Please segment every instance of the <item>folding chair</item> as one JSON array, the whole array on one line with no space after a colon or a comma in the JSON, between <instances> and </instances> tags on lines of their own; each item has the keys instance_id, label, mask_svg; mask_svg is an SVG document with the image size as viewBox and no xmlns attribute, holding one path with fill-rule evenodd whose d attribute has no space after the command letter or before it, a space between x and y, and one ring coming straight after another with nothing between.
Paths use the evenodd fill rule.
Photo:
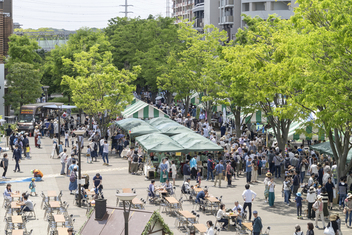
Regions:
<instances>
[{"instance_id":1,"label":"folding chair","mask_svg":"<svg viewBox=\"0 0 352 235\"><path fill-rule=\"evenodd\" d=\"M36 219L36 215L35 210L36 203L34 203L33 206L33 210L29 211L25 211L23 210L27 207L25 206L23 207L21 211L22 215L23 215L27 218L31 215L34 219L34 220Z\"/></svg>"}]
</instances>

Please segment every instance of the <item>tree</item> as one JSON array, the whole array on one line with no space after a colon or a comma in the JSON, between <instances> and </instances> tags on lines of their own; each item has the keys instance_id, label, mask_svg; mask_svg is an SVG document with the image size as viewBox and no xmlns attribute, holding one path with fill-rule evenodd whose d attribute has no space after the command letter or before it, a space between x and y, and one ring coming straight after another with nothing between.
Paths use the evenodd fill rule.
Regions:
<instances>
[{"instance_id":1,"label":"tree","mask_svg":"<svg viewBox=\"0 0 352 235\"><path fill-rule=\"evenodd\" d=\"M34 103L38 97L40 97L42 92L40 83L41 75L39 69L36 69L34 65L27 63L22 62L18 62L11 64L8 69L7 82L8 91L4 97L6 105L11 105L14 110L25 104Z\"/></svg>"},{"instance_id":2,"label":"tree","mask_svg":"<svg viewBox=\"0 0 352 235\"><path fill-rule=\"evenodd\" d=\"M300 76L293 77L288 81L291 86L290 92L295 94L294 101L310 112L315 113L317 118L314 122L322 128L323 128L328 137L337 166L337 178L339 182L341 176L345 176L352 167L352 161L347 162L348 153L352 147L351 139L352 120L351 116L352 104L352 98L350 95L352 88L352 50L350 32L352 25L350 19L352 15L350 8L352 0L339 1L323 0L320 1L298 0L299 7L296 8L294 16L292 20L300 36L294 42L296 58L295 62L304 66L305 72Z\"/></svg>"},{"instance_id":3,"label":"tree","mask_svg":"<svg viewBox=\"0 0 352 235\"><path fill-rule=\"evenodd\" d=\"M42 84L50 86L49 93L58 92L62 93L70 98L71 92L68 86L62 84L62 79L64 75L72 76L76 76L75 71L72 66L68 65L69 64L64 65L63 60L66 58L74 61L74 54L84 51L88 51L94 44L99 44L99 53L103 53L107 51L110 51L111 47L104 33L100 30L95 30L88 28L81 28L74 34L72 34L66 44L58 46L53 50L46 56L45 63L43 67L44 72Z\"/></svg>"},{"instance_id":4,"label":"tree","mask_svg":"<svg viewBox=\"0 0 352 235\"><path fill-rule=\"evenodd\" d=\"M204 104L204 108L209 119L211 116L212 108L216 105L218 99L216 95L219 90L217 82L221 70L223 66L220 56L222 48L221 44L227 40L225 31L221 31L212 25L205 26L204 33L201 34L191 26L194 24L191 22L183 22L179 24L178 35L178 40L182 41L182 46L179 47L180 49L174 52L169 56L167 72L158 78L158 82L161 88L166 89L170 89L175 92L177 92L177 97L185 99L186 103L186 114L188 110L190 98L193 92L202 92L203 94L202 100Z\"/></svg>"},{"instance_id":5,"label":"tree","mask_svg":"<svg viewBox=\"0 0 352 235\"><path fill-rule=\"evenodd\" d=\"M14 110L25 104L32 103L42 95L40 80L42 75L39 68L41 57L35 52L40 48L37 42L24 35L22 36L13 35L8 38L10 38L8 55L5 66L8 70L7 77L6 75L8 91L4 97L6 105L10 105Z\"/></svg>"},{"instance_id":6,"label":"tree","mask_svg":"<svg viewBox=\"0 0 352 235\"><path fill-rule=\"evenodd\" d=\"M95 118L101 128L103 137L105 135L110 119L119 114L124 108L124 106L131 102L133 98L132 92L135 90L135 86L130 84L136 79L140 69L139 67L135 67L131 72L123 69L120 72L112 63L112 53L108 51L100 54L99 49L100 45L97 44L91 47L88 52L83 51L83 52L74 54L74 61L66 58L62 60L65 66L71 66L74 68L76 76L64 75L62 83L69 86L72 92L72 99L77 107Z\"/></svg>"},{"instance_id":7,"label":"tree","mask_svg":"<svg viewBox=\"0 0 352 235\"><path fill-rule=\"evenodd\" d=\"M154 96L158 89L156 79L159 76L163 73L163 68L167 63L167 59L170 54L180 43L177 37L177 26L172 18L154 17L151 16L147 19L133 18L135 19L117 17L110 20L109 25L105 30L110 42L113 47L112 51L115 65L120 69L129 69L136 65L140 65L142 69L137 80L133 83L137 86L137 92L143 87L148 87L150 91L152 91Z\"/></svg>"},{"instance_id":8,"label":"tree","mask_svg":"<svg viewBox=\"0 0 352 235\"><path fill-rule=\"evenodd\" d=\"M244 19L250 23L250 27L243 31L239 30L239 34L240 42L246 44L242 47L237 49L237 53L233 58L235 65L237 62L238 71L243 71L239 74L244 79L248 80L248 93L255 96L257 109L263 110L269 124L272 128L277 139L280 149L284 149L287 142L289 128L292 122L308 115L304 112L302 112L302 108L290 99L291 94L287 90L287 81L289 78L301 75L303 70L301 66L294 63L294 57L288 53L295 48L290 47L290 42L297 34L290 21L284 21L272 14L266 22L258 17L253 19L247 17Z\"/></svg>"}]
</instances>

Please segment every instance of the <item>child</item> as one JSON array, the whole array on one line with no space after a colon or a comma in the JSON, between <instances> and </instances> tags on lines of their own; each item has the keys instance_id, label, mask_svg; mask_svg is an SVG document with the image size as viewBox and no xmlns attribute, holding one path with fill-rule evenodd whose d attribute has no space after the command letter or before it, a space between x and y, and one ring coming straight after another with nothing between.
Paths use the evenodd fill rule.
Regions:
<instances>
[{"instance_id":1,"label":"child","mask_svg":"<svg viewBox=\"0 0 352 235\"><path fill-rule=\"evenodd\" d=\"M303 217L301 216L302 212L302 202L303 198L302 200L301 194L299 191L297 194L296 192L296 196L295 200L297 209L297 219L302 219Z\"/></svg>"},{"instance_id":2,"label":"child","mask_svg":"<svg viewBox=\"0 0 352 235\"><path fill-rule=\"evenodd\" d=\"M35 178L32 178L32 181L29 186L29 189L31 189L31 191L30 195L32 196L32 193L36 194L34 195L37 196L35 188L36 187L35 182Z\"/></svg>"},{"instance_id":3,"label":"child","mask_svg":"<svg viewBox=\"0 0 352 235\"><path fill-rule=\"evenodd\" d=\"M91 153L91 149L89 144L87 147L86 157L87 155L87 163L92 163Z\"/></svg>"},{"instance_id":4,"label":"child","mask_svg":"<svg viewBox=\"0 0 352 235\"><path fill-rule=\"evenodd\" d=\"M29 144L27 144L26 147L26 158L29 159L30 159L30 154L29 156L30 150Z\"/></svg>"},{"instance_id":5,"label":"child","mask_svg":"<svg viewBox=\"0 0 352 235\"><path fill-rule=\"evenodd\" d=\"M242 226L243 214L241 210L241 208L238 208L237 210L238 214L237 218L237 222L241 228Z\"/></svg>"},{"instance_id":6,"label":"child","mask_svg":"<svg viewBox=\"0 0 352 235\"><path fill-rule=\"evenodd\" d=\"M202 169L198 169L197 178L198 187L202 186L201 185L201 173Z\"/></svg>"},{"instance_id":7,"label":"child","mask_svg":"<svg viewBox=\"0 0 352 235\"><path fill-rule=\"evenodd\" d=\"M41 133L38 133L37 141L37 145L40 150L41 140Z\"/></svg>"}]
</instances>

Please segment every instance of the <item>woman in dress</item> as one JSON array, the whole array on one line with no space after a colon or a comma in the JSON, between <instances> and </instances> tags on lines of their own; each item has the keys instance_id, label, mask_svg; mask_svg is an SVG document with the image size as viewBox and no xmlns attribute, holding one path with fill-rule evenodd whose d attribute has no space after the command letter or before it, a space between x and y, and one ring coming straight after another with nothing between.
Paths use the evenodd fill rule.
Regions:
<instances>
[{"instance_id":1,"label":"woman in dress","mask_svg":"<svg viewBox=\"0 0 352 235\"><path fill-rule=\"evenodd\" d=\"M266 179L265 177L264 182L265 189L264 190L265 202L267 202L269 195L269 188L268 183L270 182L272 175L269 171L266 175Z\"/></svg>"},{"instance_id":2,"label":"woman in dress","mask_svg":"<svg viewBox=\"0 0 352 235\"><path fill-rule=\"evenodd\" d=\"M166 182L166 179L168 179L168 175L167 168L168 168L166 162L165 164L166 160L167 159L163 159L162 162L162 164L160 166L160 182L162 183Z\"/></svg>"},{"instance_id":3,"label":"woman in dress","mask_svg":"<svg viewBox=\"0 0 352 235\"><path fill-rule=\"evenodd\" d=\"M275 195L275 183L273 179L272 177L268 183L269 191L269 205L270 207L274 207Z\"/></svg>"},{"instance_id":4,"label":"woman in dress","mask_svg":"<svg viewBox=\"0 0 352 235\"><path fill-rule=\"evenodd\" d=\"M77 190L77 166L74 166L74 168L71 174L70 178L70 182L69 186L70 194L73 195L74 193L72 192Z\"/></svg>"}]
</instances>

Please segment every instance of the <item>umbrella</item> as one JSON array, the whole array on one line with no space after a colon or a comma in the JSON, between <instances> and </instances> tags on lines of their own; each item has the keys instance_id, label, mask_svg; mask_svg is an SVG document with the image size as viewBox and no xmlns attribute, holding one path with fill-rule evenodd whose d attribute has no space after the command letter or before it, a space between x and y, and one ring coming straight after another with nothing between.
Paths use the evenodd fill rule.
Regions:
<instances>
[{"instance_id":1,"label":"umbrella","mask_svg":"<svg viewBox=\"0 0 352 235\"><path fill-rule=\"evenodd\" d=\"M115 139L120 139L124 137L126 135L120 134L119 134L115 136Z\"/></svg>"}]
</instances>

